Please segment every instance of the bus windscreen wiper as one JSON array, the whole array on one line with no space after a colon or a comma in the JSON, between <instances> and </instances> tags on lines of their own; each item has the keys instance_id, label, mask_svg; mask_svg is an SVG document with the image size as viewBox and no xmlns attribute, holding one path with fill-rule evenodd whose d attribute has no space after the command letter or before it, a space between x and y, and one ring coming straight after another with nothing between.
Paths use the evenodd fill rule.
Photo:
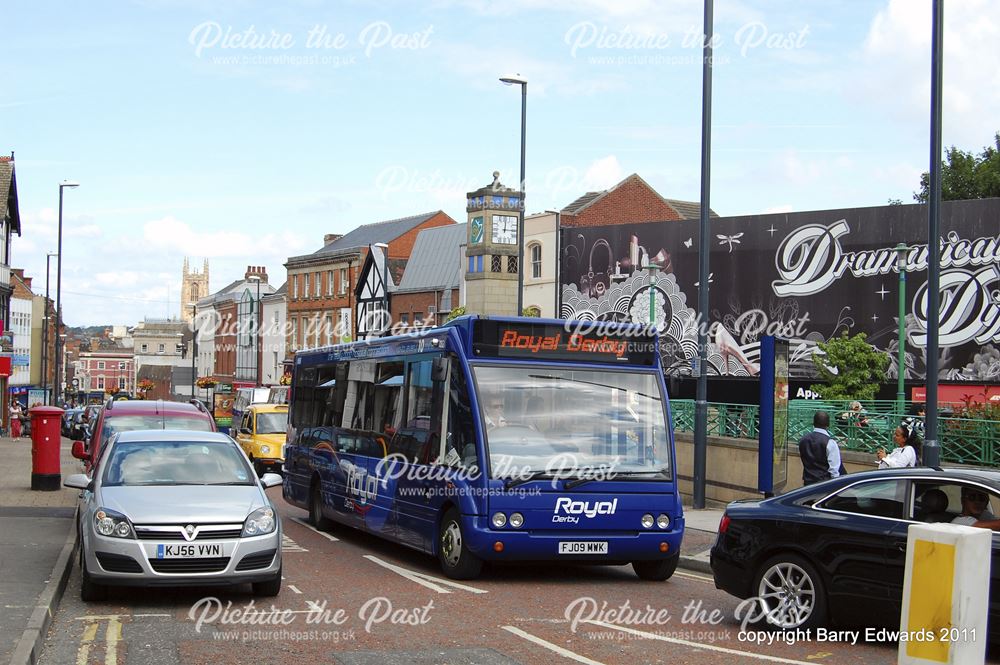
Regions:
<instances>
[{"instance_id":1,"label":"bus windscreen wiper","mask_svg":"<svg viewBox=\"0 0 1000 665\"><path fill-rule=\"evenodd\" d=\"M544 470L537 470L530 473L528 476L507 478L503 489L508 490L519 485L536 480L552 476L549 472Z\"/></svg>"},{"instance_id":2,"label":"bus windscreen wiper","mask_svg":"<svg viewBox=\"0 0 1000 665\"><path fill-rule=\"evenodd\" d=\"M595 481L603 481L622 480L626 481L632 479L637 475L656 474L663 473L658 470L656 471L631 471L614 473L609 476L593 477L580 476L567 480L564 484L563 489L568 490L588 482ZM592 470L599 471L606 471L612 467L602 467Z\"/></svg>"}]
</instances>

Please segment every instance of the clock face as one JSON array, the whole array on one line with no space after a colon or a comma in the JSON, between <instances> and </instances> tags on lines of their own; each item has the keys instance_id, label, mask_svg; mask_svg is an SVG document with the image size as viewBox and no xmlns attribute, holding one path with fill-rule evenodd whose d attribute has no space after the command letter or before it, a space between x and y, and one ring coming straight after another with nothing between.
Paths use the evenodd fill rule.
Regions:
<instances>
[{"instance_id":1,"label":"clock face","mask_svg":"<svg viewBox=\"0 0 1000 665\"><path fill-rule=\"evenodd\" d=\"M518 217L509 215L494 215L492 218L492 242L495 244L517 244Z\"/></svg>"}]
</instances>

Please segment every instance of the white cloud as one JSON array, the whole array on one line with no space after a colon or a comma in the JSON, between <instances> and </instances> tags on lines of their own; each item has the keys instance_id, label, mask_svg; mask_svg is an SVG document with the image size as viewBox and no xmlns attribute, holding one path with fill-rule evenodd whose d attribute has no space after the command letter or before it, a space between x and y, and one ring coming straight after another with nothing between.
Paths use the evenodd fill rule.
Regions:
<instances>
[{"instance_id":1,"label":"white cloud","mask_svg":"<svg viewBox=\"0 0 1000 665\"><path fill-rule=\"evenodd\" d=\"M762 214L771 214L790 213L794 211L794 207L790 204L781 204L769 207L763 210Z\"/></svg>"},{"instance_id":2,"label":"white cloud","mask_svg":"<svg viewBox=\"0 0 1000 665\"><path fill-rule=\"evenodd\" d=\"M611 155L592 162L586 169L583 179L583 185L588 191L601 190L606 189L620 182L623 178L623 170L616 156Z\"/></svg>"},{"instance_id":3,"label":"white cloud","mask_svg":"<svg viewBox=\"0 0 1000 665\"><path fill-rule=\"evenodd\" d=\"M997 129L1000 115L1000 13L1000 3L990 0L964 0L947 4L944 12L943 63L943 145L956 145L965 149L976 150L988 143ZM930 110L931 0L889 0L885 8L874 17L861 51L861 67L858 77L858 97L879 106L893 118L924 127L928 126Z\"/></svg>"}]
</instances>

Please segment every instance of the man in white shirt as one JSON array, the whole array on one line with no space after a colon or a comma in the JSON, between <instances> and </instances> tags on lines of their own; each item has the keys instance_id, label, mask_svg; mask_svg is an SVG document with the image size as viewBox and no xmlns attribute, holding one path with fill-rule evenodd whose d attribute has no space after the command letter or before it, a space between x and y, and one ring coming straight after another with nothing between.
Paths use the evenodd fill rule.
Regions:
<instances>
[{"instance_id":1,"label":"man in white shirt","mask_svg":"<svg viewBox=\"0 0 1000 665\"><path fill-rule=\"evenodd\" d=\"M979 489L970 487L962 487L961 495L962 514L952 520L952 523L996 530L1000 530L1000 519L996 518L989 509L989 497L985 492Z\"/></svg>"}]
</instances>

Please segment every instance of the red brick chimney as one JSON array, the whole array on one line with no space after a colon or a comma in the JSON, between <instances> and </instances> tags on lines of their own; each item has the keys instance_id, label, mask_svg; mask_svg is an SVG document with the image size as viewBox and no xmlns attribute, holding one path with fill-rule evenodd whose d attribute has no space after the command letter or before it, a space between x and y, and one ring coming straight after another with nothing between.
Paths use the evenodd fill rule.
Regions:
<instances>
[{"instance_id":1,"label":"red brick chimney","mask_svg":"<svg viewBox=\"0 0 1000 665\"><path fill-rule=\"evenodd\" d=\"M247 280L254 275L258 276L263 283L269 283L265 266L248 266L247 270L246 270L244 279Z\"/></svg>"}]
</instances>

